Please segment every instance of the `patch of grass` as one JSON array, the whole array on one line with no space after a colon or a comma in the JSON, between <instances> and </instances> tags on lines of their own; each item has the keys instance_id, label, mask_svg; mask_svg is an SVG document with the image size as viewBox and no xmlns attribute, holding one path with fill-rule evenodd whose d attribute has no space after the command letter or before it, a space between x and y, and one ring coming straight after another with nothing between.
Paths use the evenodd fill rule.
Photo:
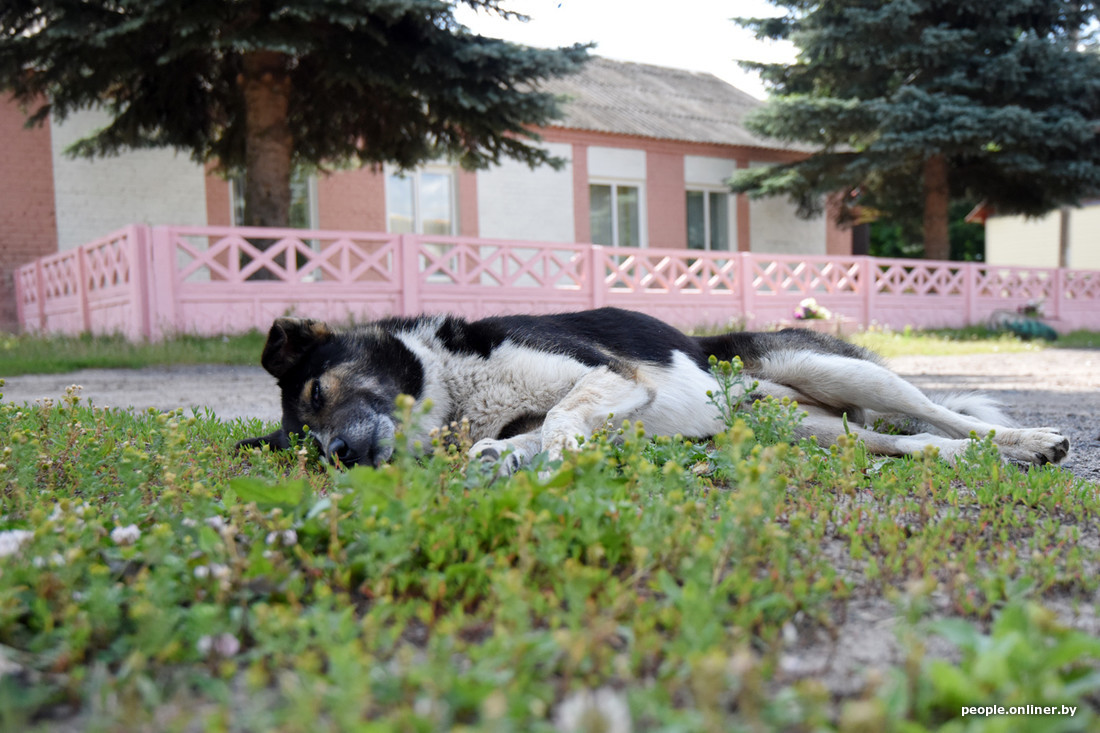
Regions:
<instances>
[{"instance_id":1,"label":"patch of grass","mask_svg":"<svg viewBox=\"0 0 1100 733\"><path fill-rule=\"evenodd\" d=\"M321 464L311 443L278 455L265 449L235 455L232 441L269 430L255 421L223 424L210 416L92 409L72 394L55 403L0 408L0 730L49 730L57 721L86 730L364 730L579 731L581 720L632 721L632 730L964 730L961 705L1067 703L1077 715L1040 721L1079 731L1095 729L1097 639L1065 628L1039 604L1088 605L1100 586L1096 488L1053 466L1022 471L1001 464L990 439L981 440L952 468L932 456L894 460L869 456L859 442L845 437L829 450L783 442L790 434L790 406L769 402L730 416L730 428L705 444L670 438L647 440L636 425L602 431L562 462L498 478L443 435L422 447L399 436L393 461L383 468L336 471ZM848 610L875 598L898 604L903 654L864 679L861 692L839 691L826 673L801 672L788 661L827 648L845 631L861 639L863 622ZM960 649L957 663L924 654L928 630L940 630ZM1002 716L984 720L999 730L1023 729ZM720 372L727 383L738 378L735 365Z\"/></svg>"},{"instance_id":2,"label":"patch of grass","mask_svg":"<svg viewBox=\"0 0 1100 733\"><path fill-rule=\"evenodd\" d=\"M1057 340L1050 345L1054 347L1061 348L1100 349L1100 333L1094 331L1082 330L1077 330L1059 336Z\"/></svg>"},{"instance_id":3,"label":"patch of grass","mask_svg":"<svg viewBox=\"0 0 1100 733\"><path fill-rule=\"evenodd\" d=\"M949 356L982 353L1015 353L1040 350L1048 346L1047 342L1026 341L1008 332L999 332L980 326L961 329L923 331L910 329L895 331L887 329L871 329L852 335L850 340L887 358L899 356Z\"/></svg>"},{"instance_id":4,"label":"patch of grass","mask_svg":"<svg viewBox=\"0 0 1100 733\"><path fill-rule=\"evenodd\" d=\"M1015 353L1052 348L1100 348L1100 332L1080 330L1060 335L1053 343L1041 340L1025 340L1007 331L992 329L982 324L959 329L912 330L893 331L888 329L872 329L853 335L850 340L888 358L896 356L942 356L981 353Z\"/></svg>"},{"instance_id":5,"label":"patch of grass","mask_svg":"<svg viewBox=\"0 0 1100 733\"><path fill-rule=\"evenodd\" d=\"M253 365L258 363L266 335L253 331L243 335L209 337L179 336L160 342L131 342L120 336L37 336L0 334L0 375L11 376L33 373L62 373L85 368L131 368L175 364L228 364Z\"/></svg>"}]
</instances>

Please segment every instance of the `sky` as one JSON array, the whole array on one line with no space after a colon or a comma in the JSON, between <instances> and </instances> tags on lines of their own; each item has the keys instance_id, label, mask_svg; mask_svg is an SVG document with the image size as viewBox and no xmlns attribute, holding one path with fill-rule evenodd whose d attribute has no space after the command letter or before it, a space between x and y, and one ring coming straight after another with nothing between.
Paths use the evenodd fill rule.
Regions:
<instances>
[{"instance_id":1,"label":"sky","mask_svg":"<svg viewBox=\"0 0 1100 733\"><path fill-rule=\"evenodd\" d=\"M492 13L476 13L460 2L455 9L456 19L477 33L532 46L553 47L582 42L596 42L593 53L612 59L645 63L710 73L759 98L765 97L764 87L757 76L741 69L737 63L740 59L770 62L789 63L794 57L793 47L788 43L757 41L752 34L732 21L732 17L762 17L782 14L774 7L763 0L505 0L504 7L530 16L530 22L505 21Z\"/></svg>"}]
</instances>

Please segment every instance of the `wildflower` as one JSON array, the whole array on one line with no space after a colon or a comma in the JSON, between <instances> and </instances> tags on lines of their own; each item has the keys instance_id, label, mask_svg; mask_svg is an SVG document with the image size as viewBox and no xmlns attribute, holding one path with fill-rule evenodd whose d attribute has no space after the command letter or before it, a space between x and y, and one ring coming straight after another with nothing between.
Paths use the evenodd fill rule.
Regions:
<instances>
[{"instance_id":1,"label":"wildflower","mask_svg":"<svg viewBox=\"0 0 1100 733\"><path fill-rule=\"evenodd\" d=\"M833 316L832 312L823 306L819 305L814 298L807 298L800 301L798 308L796 308L793 315L796 320L831 319Z\"/></svg>"},{"instance_id":2,"label":"wildflower","mask_svg":"<svg viewBox=\"0 0 1100 733\"><path fill-rule=\"evenodd\" d=\"M297 543L297 532L293 529L289 529L284 531L273 531L268 533L265 541L267 545L271 546L275 545L292 546Z\"/></svg>"},{"instance_id":3,"label":"wildflower","mask_svg":"<svg viewBox=\"0 0 1100 733\"><path fill-rule=\"evenodd\" d=\"M228 578L230 574L230 570L228 566L218 563L212 563L210 566L210 574L215 578L219 580L224 580Z\"/></svg>"},{"instance_id":4,"label":"wildflower","mask_svg":"<svg viewBox=\"0 0 1100 733\"><path fill-rule=\"evenodd\" d=\"M15 554L26 541L33 537L33 532L26 530L15 529L0 532L0 557L5 557Z\"/></svg>"},{"instance_id":5,"label":"wildflower","mask_svg":"<svg viewBox=\"0 0 1100 733\"><path fill-rule=\"evenodd\" d=\"M555 725L559 733L629 733L633 730L630 712L623 695L609 688L601 688L594 691L584 690L574 693L561 702L556 712Z\"/></svg>"},{"instance_id":6,"label":"wildflower","mask_svg":"<svg viewBox=\"0 0 1100 733\"><path fill-rule=\"evenodd\" d=\"M230 575L230 569L226 565L218 563L212 563L209 565L199 565L194 568L193 573L196 578L201 580L210 577L220 581L227 581Z\"/></svg>"},{"instance_id":7,"label":"wildflower","mask_svg":"<svg viewBox=\"0 0 1100 733\"><path fill-rule=\"evenodd\" d=\"M32 559L32 565L37 568L55 567L59 567L65 564L65 558L60 554L55 552L48 557L37 556Z\"/></svg>"},{"instance_id":8,"label":"wildflower","mask_svg":"<svg viewBox=\"0 0 1100 733\"><path fill-rule=\"evenodd\" d=\"M204 520L207 525L219 532L223 530L227 525L224 519L217 515L209 517Z\"/></svg>"},{"instance_id":9,"label":"wildflower","mask_svg":"<svg viewBox=\"0 0 1100 733\"><path fill-rule=\"evenodd\" d=\"M197 641L196 646L199 653L204 656L208 656L212 653L219 657L226 658L234 656L240 651L241 646L239 640L231 634L227 633L222 633L215 636L204 635Z\"/></svg>"},{"instance_id":10,"label":"wildflower","mask_svg":"<svg viewBox=\"0 0 1100 733\"><path fill-rule=\"evenodd\" d=\"M118 545L130 545L135 543L141 536L141 531L134 523L125 527L115 527L110 534L111 540Z\"/></svg>"}]
</instances>

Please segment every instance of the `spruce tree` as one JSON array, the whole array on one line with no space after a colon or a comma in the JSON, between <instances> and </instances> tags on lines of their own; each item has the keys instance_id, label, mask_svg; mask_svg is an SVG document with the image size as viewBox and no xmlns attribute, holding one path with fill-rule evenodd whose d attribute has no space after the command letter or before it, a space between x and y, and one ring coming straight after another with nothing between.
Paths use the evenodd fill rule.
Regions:
<instances>
[{"instance_id":1,"label":"spruce tree","mask_svg":"<svg viewBox=\"0 0 1100 733\"><path fill-rule=\"evenodd\" d=\"M733 190L758 195L788 194L799 203L802 214L820 211L823 197L834 193L843 220L874 214L901 219L906 212L923 209L924 255L935 260L948 258L948 205L954 198L984 199L1000 212L1037 215L1100 191L1100 55L1078 48L1079 34L1095 17L1093 4L1055 0L770 0L788 13L777 19L739 19L761 38L792 40L799 52L792 65L745 64L760 71L774 96L748 123L756 132L790 142L808 143L815 152L804 161L742 172L732 180Z\"/></svg>"},{"instance_id":2,"label":"spruce tree","mask_svg":"<svg viewBox=\"0 0 1100 733\"><path fill-rule=\"evenodd\" d=\"M406 168L447 155L469 168L483 167L506 156L534 165L555 161L534 144L531 127L544 125L560 114L555 97L538 89L540 80L575 71L587 58L587 46L539 50L472 34L453 19L455 1L486 11L523 19L501 8L499 0L98 0L6 0L0 6L0 85L29 107L31 125L52 117L59 122L76 110L100 106L112 116L108 126L72 146L72 155L109 155L127 148L167 146L186 151L197 161L213 161L225 172L243 171L246 179L246 224L282 226L288 225L291 171L295 165L374 164L389 162Z\"/></svg>"}]
</instances>

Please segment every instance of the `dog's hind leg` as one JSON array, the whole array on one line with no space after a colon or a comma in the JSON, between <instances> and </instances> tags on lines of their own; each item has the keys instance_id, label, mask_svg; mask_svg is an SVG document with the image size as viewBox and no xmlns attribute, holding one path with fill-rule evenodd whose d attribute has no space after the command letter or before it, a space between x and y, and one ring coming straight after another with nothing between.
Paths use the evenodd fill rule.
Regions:
<instances>
[{"instance_id":1,"label":"dog's hind leg","mask_svg":"<svg viewBox=\"0 0 1100 733\"><path fill-rule=\"evenodd\" d=\"M963 439L974 433L983 436L992 432L1003 457L1009 460L1041 464L1060 461L1068 453L1069 441L1052 428L1013 428L987 422L976 417L956 412L934 402L916 387L887 369L871 362L834 355L799 351L788 351L770 355L761 361L759 376L788 386L808 397L812 402L838 410L904 414L934 426L950 439Z\"/></svg>"},{"instance_id":2,"label":"dog's hind leg","mask_svg":"<svg viewBox=\"0 0 1100 733\"><path fill-rule=\"evenodd\" d=\"M846 432L857 437L863 441L868 451L876 455L893 456L919 455L928 447L938 448L941 457L950 462L954 462L955 458L964 451L970 440L949 438L929 433L922 433L911 435L902 435L879 433L854 424L846 424L841 418L814 407L800 406L806 414L795 433L801 438L815 438L820 445L828 446Z\"/></svg>"}]
</instances>

